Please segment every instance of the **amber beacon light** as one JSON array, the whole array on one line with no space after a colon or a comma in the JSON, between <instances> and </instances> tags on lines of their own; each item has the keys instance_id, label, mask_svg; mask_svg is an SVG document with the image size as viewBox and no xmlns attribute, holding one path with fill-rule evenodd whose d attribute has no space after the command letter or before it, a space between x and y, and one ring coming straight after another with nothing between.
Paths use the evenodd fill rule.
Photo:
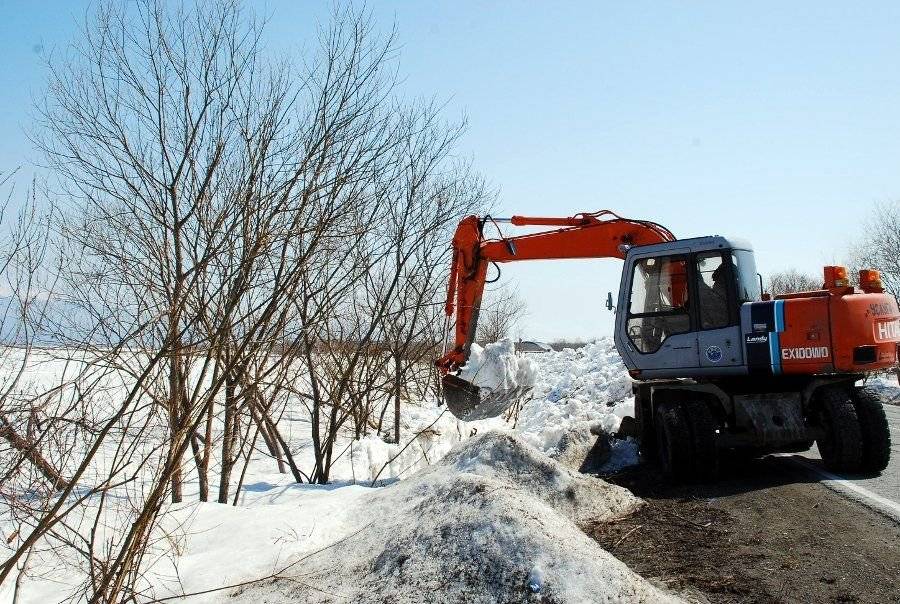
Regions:
<instances>
[{"instance_id":1,"label":"amber beacon light","mask_svg":"<svg viewBox=\"0 0 900 604\"><path fill-rule=\"evenodd\" d=\"M881 280L880 272L878 270L870 269L864 269L859 271L859 278L860 288L867 293L881 293L885 291Z\"/></svg>"},{"instance_id":2,"label":"amber beacon light","mask_svg":"<svg viewBox=\"0 0 900 604\"><path fill-rule=\"evenodd\" d=\"M829 289L844 288L849 286L849 280L847 277L847 271L846 267L840 266L826 266L824 269L824 288Z\"/></svg>"}]
</instances>

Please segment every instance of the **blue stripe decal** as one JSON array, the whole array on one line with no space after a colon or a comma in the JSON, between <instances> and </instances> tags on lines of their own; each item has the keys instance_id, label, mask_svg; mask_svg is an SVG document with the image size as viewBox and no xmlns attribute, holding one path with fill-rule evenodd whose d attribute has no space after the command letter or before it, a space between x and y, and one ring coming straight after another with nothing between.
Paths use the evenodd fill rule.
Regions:
<instances>
[{"instance_id":1,"label":"blue stripe decal","mask_svg":"<svg viewBox=\"0 0 900 604\"><path fill-rule=\"evenodd\" d=\"M784 300L779 300L775 302L774 317L775 327L775 331L779 333L784 331Z\"/></svg>"},{"instance_id":2,"label":"blue stripe decal","mask_svg":"<svg viewBox=\"0 0 900 604\"><path fill-rule=\"evenodd\" d=\"M778 332L771 332L769 335L769 343L771 363L772 371L773 375L779 375L782 371L781 363L780 340Z\"/></svg>"},{"instance_id":3,"label":"blue stripe decal","mask_svg":"<svg viewBox=\"0 0 900 604\"><path fill-rule=\"evenodd\" d=\"M774 302L774 323L775 331L769 333L769 346L772 371L773 375L778 375L782 373L781 350L779 333L784 331L785 327L784 312L784 300L778 300Z\"/></svg>"}]
</instances>

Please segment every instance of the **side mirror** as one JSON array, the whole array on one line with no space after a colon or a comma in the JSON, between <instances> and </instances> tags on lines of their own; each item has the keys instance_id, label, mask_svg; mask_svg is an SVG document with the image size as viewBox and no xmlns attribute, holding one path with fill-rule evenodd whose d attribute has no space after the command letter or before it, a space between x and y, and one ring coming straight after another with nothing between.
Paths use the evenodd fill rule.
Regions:
<instances>
[{"instance_id":1,"label":"side mirror","mask_svg":"<svg viewBox=\"0 0 900 604\"><path fill-rule=\"evenodd\" d=\"M611 311L615 311L615 308L613 304L613 300L611 292L608 292L607 296L606 305L607 310Z\"/></svg>"}]
</instances>

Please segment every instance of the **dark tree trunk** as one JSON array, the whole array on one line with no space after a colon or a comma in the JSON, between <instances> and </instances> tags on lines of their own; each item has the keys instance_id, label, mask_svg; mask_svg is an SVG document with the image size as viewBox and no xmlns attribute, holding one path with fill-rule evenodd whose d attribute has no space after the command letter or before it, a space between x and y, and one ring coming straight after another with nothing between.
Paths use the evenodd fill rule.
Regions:
<instances>
[{"instance_id":1,"label":"dark tree trunk","mask_svg":"<svg viewBox=\"0 0 900 604\"><path fill-rule=\"evenodd\" d=\"M261 435L269 453L275 460L280 473L286 473L286 467L279 450L279 443L270 429L271 422L267 416L267 412L262 404L257 390L252 387L252 391L247 394L249 407L253 421L257 424Z\"/></svg>"},{"instance_id":2,"label":"dark tree trunk","mask_svg":"<svg viewBox=\"0 0 900 604\"><path fill-rule=\"evenodd\" d=\"M209 495L209 467L212 449L212 429L214 414L215 403L212 399L208 405L205 429L203 443L203 450L202 457L198 471L203 477L203 482L201 483L200 498L201 501L208 501Z\"/></svg>"},{"instance_id":3,"label":"dark tree trunk","mask_svg":"<svg viewBox=\"0 0 900 604\"><path fill-rule=\"evenodd\" d=\"M170 435L169 454L172 459L172 471L170 480L171 494L171 502L180 503L183 499L182 482L181 452L175 437L181 429L182 417L182 394L180 354L180 342L177 336L177 325L174 320L170 325L170 336L171 350L169 358L168 390L168 412Z\"/></svg>"},{"instance_id":4,"label":"dark tree trunk","mask_svg":"<svg viewBox=\"0 0 900 604\"><path fill-rule=\"evenodd\" d=\"M401 400L402 378L402 372L399 358L395 354L394 363L395 374L394 385L394 431L395 443L400 443L400 414Z\"/></svg>"},{"instance_id":5,"label":"dark tree trunk","mask_svg":"<svg viewBox=\"0 0 900 604\"><path fill-rule=\"evenodd\" d=\"M36 444L16 433L6 419L0 418L0 437L7 441L12 447L24 455L25 458L52 484L55 489L62 489L68 486L68 481L61 476L60 472L49 463L41 454L37 449Z\"/></svg>"},{"instance_id":6,"label":"dark tree trunk","mask_svg":"<svg viewBox=\"0 0 900 604\"><path fill-rule=\"evenodd\" d=\"M236 384L234 378L234 373L232 369L226 369L227 373L225 377L225 399L224 403L225 409L220 479L219 483L218 502L227 504L229 500L230 479L235 459L235 432L237 425L236 408L237 404L236 395ZM227 368L229 363L225 362Z\"/></svg>"}]
</instances>

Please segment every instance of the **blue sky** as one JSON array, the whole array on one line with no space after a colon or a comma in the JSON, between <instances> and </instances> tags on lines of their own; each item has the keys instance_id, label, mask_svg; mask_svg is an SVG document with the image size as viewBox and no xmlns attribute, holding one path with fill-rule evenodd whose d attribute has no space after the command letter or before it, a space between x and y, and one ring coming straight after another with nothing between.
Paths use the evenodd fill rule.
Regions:
<instances>
[{"instance_id":1,"label":"blue sky","mask_svg":"<svg viewBox=\"0 0 900 604\"><path fill-rule=\"evenodd\" d=\"M380 29L397 25L406 94L446 99L448 117L467 115L471 127L459 148L499 190L502 214L562 215L608 208L630 216L662 222L680 237L721 234L751 239L763 274L790 266L818 275L823 264L842 261L873 204L900 198L900 3L796 3L741 3L583 2L371 2ZM26 173L32 153L22 130L28 124L31 99L40 93L45 75L38 50L63 49L86 5L75 2L0 2L0 57L0 171L22 164ZM613 318L603 307L606 291L617 291L620 266L615 260L508 264L503 273L516 283L530 306L524 334L538 338L609 335ZM266 40L272 53L290 52L308 44L317 20L327 19L331 2L268 2L252 5L272 18Z\"/></svg>"}]
</instances>

